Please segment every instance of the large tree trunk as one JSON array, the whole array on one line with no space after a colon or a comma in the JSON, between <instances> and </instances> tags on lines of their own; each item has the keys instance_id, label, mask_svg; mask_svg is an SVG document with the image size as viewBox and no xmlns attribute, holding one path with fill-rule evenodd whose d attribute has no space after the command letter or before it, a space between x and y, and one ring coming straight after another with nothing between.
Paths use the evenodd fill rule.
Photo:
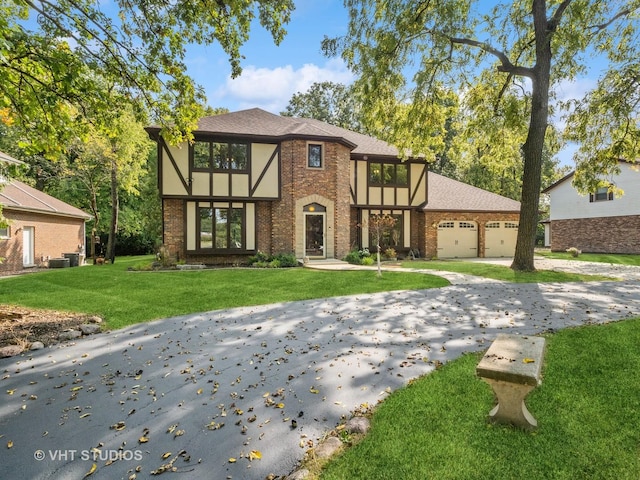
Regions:
<instances>
[{"instance_id":1,"label":"large tree trunk","mask_svg":"<svg viewBox=\"0 0 640 480\"><path fill-rule=\"evenodd\" d=\"M113 264L115 261L115 249L118 220L119 206L118 184L117 177L117 170L115 162L112 162L111 175L111 198L112 202L111 219L107 247L107 251L105 257Z\"/></svg>"},{"instance_id":2,"label":"large tree trunk","mask_svg":"<svg viewBox=\"0 0 640 480\"><path fill-rule=\"evenodd\" d=\"M545 2L533 1L536 47L536 64L532 71L532 102L529 129L527 138L522 148L524 164L519 228L514 258L511 268L517 271L535 271L534 258L535 241L537 229L544 141L548 122L551 59L551 48L550 43L552 35L548 30L548 22L546 16Z\"/></svg>"}]
</instances>

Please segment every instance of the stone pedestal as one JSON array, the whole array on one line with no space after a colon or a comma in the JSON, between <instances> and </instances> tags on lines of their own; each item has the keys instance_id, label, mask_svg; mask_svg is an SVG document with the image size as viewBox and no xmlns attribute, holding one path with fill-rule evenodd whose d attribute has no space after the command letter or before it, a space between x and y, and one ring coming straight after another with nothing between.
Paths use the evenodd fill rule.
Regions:
<instances>
[{"instance_id":1,"label":"stone pedestal","mask_svg":"<svg viewBox=\"0 0 640 480\"><path fill-rule=\"evenodd\" d=\"M545 339L541 337L524 336L501 334L500 333L476 368L477 374L492 387L497 399L497 405L489 414L489 419L494 422L511 424L529 430L537 429L537 421L530 413L525 404L525 398L533 389L541 383L541 373L545 344Z\"/></svg>"}]
</instances>

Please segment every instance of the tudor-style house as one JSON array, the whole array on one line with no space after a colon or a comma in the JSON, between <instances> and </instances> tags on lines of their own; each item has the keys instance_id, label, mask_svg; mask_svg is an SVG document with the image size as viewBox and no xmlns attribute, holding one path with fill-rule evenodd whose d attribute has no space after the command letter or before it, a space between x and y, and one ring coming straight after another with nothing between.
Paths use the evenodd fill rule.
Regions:
<instances>
[{"instance_id":1,"label":"tudor-style house","mask_svg":"<svg viewBox=\"0 0 640 480\"><path fill-rule=\"evenodd\" d=\"M294 253L298 259L343 259L350 250L374 245L368 227L371 215L388 214L397 220L393 231L386 235L384 243L403 255L412 251L424 257L457 257L513 255L520 203L430 172L424 160L400 161L396 148L380 140L314 120L277 116L259 108L201 118L192 144L169 145L162 139L159 127L147 127L147 132L158 145L159 186L163 211L163 243L177 260L209 264L241 264L258 251L271 254Z\"/></svg>"}]
</instances>

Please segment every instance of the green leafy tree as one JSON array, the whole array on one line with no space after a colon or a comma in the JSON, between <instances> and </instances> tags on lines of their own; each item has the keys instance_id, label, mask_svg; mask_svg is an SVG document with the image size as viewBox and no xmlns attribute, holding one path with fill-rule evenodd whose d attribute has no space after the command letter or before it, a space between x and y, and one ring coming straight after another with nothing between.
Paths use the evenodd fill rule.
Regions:
<instances>
[{"instance_id":1,"label":"green leafy tree","mask_svg":"<svg viewBox=\"0 0 640 480\"><path fill-rule=\"evenodd\" d=\"M78 124L85 120L84 112L111 111L111 92L102 87L103 82L114 85L124 100L133 99L145 105L154 120L164 127L165 138L174 143L189 137L201 115L204 102L204 91L189 77L184 59L187 44L219 44L229 59L233 77L241 74L241 47L249 37L250 28L256 20L270 32L277 45L286 33L284 28L294 7L292 0L209 0L181 2L123 0L107 5L96 0L81 2L67 0L53 1L8 0L0 5L0 119L9 119L32 131L29 141L33 151L57 155L58 146L67 144L64 140L77 134Z\"/></svg>"},{"instance_id":2,"label":"green leafy tree","mask_svg":"<svg viewBox=\"0 0 640 480\"><path fill-rule=\"evenodd\" d=\"M353 131L365 133L359 118L359 106L350 86L328 81L314 83L305 93L299 92L293 95L286 108L280 115L292 117L311 118Z\"/></svg>"},{"instance_id":3,"label":"green leafy tree","mask_svg":"<svg viewBox=\"0 0 640 480\"><path fill-rule=\"evenodd\" d=\"M573 183L582 193L594 192L600 187L612 187L602 179L620 173L619 164L620 159L636 162L640 159L640 63L635 59L626 63L619 69L611 70L599 81L598 86L583 99L577 101L569 102L568 106L571 110L565 135L568 140L578 143L579 147L575 155L576 167Z\"/></svg>"},{"instance_id":4,"label":"green leafy tree","mask_svg":"<svg viewBox=\"0 0 640 480\"><path fill-rule=\"evenodd\" d=\"M485 3L466 0L435 1L413 0L344 0L350 15L348 31L344 37L324 40L323 48L328 55L340 54L357 75L356 88L361 94L363 120L368 128L388 133L386 138L409 152L421 152L429 158L442 149L447 115L442 112L442 92L452 90L462 94L473 85L485 85L496 102L520 90L528 105L527 126L514 143L521 145L522 175L520 225L512 269L534 271L534 251L543 161L554 89L561 81L574 79L585 70L585 56L590 52L612 52L618 58L634 58L637 43L635 15L638 5L635 1L606 2L581 0L518 0L511 2L497 2L490 10ZM466 111L464 115L477 115L478 111ZM424 132L419 135L413 134L417 128Z\"/></svg>"},{"instance_id":5,"label":"green leafy tree","mask_svg":"<svg viewBox=\"0 0 640 480\"><path fill-rule=\"evenodd\" d=\"M120 192L137 195L140 179L144 175L148 156L152 146L151 142L143 128L142 124L138 122L131 110L123 110L109 122L105 124L101 134L107 138L110 146L110 152L108 159L111 212L109 235L105 257L113 263L115 262L115 249L120 207Z\"/></svg>"}]
</instances>

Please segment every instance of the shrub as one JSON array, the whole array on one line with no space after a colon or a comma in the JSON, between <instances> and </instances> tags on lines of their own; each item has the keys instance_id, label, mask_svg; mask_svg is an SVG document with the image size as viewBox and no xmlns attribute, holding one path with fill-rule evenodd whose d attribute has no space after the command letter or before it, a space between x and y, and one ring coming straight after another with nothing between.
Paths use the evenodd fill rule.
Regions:
<instances>
[{"instance_id":1,"label":"shrub","mask_svg":"<svg viewBox=\"0 0 640 480\"><path fill-rule=\"evenodd\" d=\"M343 261L345 261L351 264L355 264L357 265L361 264L361 260L362 258L359 252L355 250L350 252L344 257Z\"/></svg>"},{"instance_id":2,"label":"shrub","mask_svg":"<svg viewBox=\"0 0 640 480\"><path fill-rule=\"evenodd\" d=\"M578 248L574 247L569 247L571 248L566 249L566 252L571 254L572 257L578 257L582 252Z\"/></svg>"},{"instance_id":3,"label":"shrub","mask_svg":"<svg viewBox=\"0 0 640 480\"><path fill-rule=\"evenodd\" d=\"M248 261L249 265L251 265L258 266L255 264L267 263L269 259L269 256L263 252L259 251L254 255L250 257L249 257Z\"/></svg>"},{"instance_id":4,"label":"shrub","mask_svg":"<svg viewBox=\"0 0 640 480\"><path fill-rule=\"evenodd\" d=\"M373 264L373 257L371 257L371 254L368 248L365 248L361 250L353 250L348 253L342 260L352 264L359 265L369 265ZM371 259L372 263L365 263L365 259Z\"/></svg>"},{"instance_id":5,"label":"shrub","mask_svg":"<svg viewBox=\"0 0 640 480\"><path fill-rule=\"evenodd\" d=\"M369 257L365 257L361 259L361 264L367 266L369 266L374 265L375 261L370 255Z\"/></svg>"},{"instance_id":6,"label":"shrub","mask_svg":"<svg viewBox=\"0 0 640 480\"><path fill-rule=\"evenodd\" d=\"M298 267L298 261L295 255L291 253L281 253L274 256L272 260L277 260L282 268L291 267Z\"/></svg>"},{"instance_id":7,"label":"shrub","mask_svg":"<svg viewBox=\"0 0 640 480\"><path fill-rule=\"evenodd\" d=\"M294 254L288 253L282 253L270 256L262 252L258 251L256 255L250 257L248 261L249 265L258 268L285 268L298 266L298 261Z\"/></svg>"},{"instance_id":8,"label":"shrub","mask_svg":"<svg viewBox=\"0 0 640 480\"><path fill-rule=\"evenodd\" d=\"M385 249L383 253L383 257L386 259L393 259L397 258L397 253L395 249L390 247L386 249Z\"/></svg>"},{"instance_id":9,"label":"shrub","mask_svg":"<svg viewBox=\"0 0 640 480\"><path fill-rule=\"evenodd\" d=\"M156 260L160 263L162 267L168 267L172 265L172 261L169 250L165 245L161 245L157 253L156 254Z\"/></svg>"}]
</instances>

